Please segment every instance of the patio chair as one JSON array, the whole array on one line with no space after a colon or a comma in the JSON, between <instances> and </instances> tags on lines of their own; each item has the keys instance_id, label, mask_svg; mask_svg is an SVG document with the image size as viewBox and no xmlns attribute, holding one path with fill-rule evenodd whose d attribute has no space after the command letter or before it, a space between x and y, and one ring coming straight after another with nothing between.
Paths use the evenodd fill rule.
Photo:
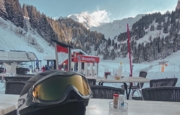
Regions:
<instances>
[{"instance_id":1,"label":"patio chair","mask_svg":"<svg viewBox=\"0 0 180 115\"><path fill-rule=\"evenodd\" d=\"M142 96L142 91L141 91L144 84L145 83L137 83L137 85L131 87L132 90L131 95L132 99L138 100L142 100L143 99ZM144 71L140 71L139 76L140 77L146 78L147 74L148 73ZM134 97L134 93L137 91L139 91L139 92L141 96L142 97ZM123 84L121 87L121 88L125 89ZM129 89L130 88L129 84L127 88Z\"/></svg>"},{"instance_id":2,"label":"patio chair","mask_svg":"<svg viewBox=\"0 0 180 115\"><path fill-rule=\"evenodd\" d=\"M143 93L144 100L155 101L167 101L176 102L180 102L180 87L152 87L148 88L142 89L142 93Z\"/></svg>"},{"instance_id":3,"label":"patio chair","mask_svg":"<svg viewBox=\"0 0 180 115\"><path fill-rule=\"evenodd\" d=\"M92 85L96 85L96 79L91 79L87 78L88 82L90 86Z\"/></svg>"},{"instance_id":4,"label":"patio chair","mask_svg":"<svg viewBox=\"0 0 180 115\"><path fill-rule=\"evenodd\" d=\"M132 97L132 99L138 100L142 100L142 95L142 91L141 91L144 84L145 83L137 83L137 85L131 87L132 91L131 95ZM139 76L140 77L146 78L147 74L148 73L144 71L140 71ZM139 92L141 96L141 97L134 97L134 93L137 91L139 91ZM130 88L129 85L128 88Z\"/></svg>"},{"instance_id":5,"label":"patio chair","mask_svg":"<svg viewBox=\"0 0 180 115\"><path fill-rule=\"evenodd\" d=\"M22 81L26 82L32 77L24 77L15 76L11 77L4 77L6 82L11 81Z\"/></svg>"},{"instance_id":6,"label":"patio chair","mask_svg":"<svg viewBox=\"0 0 180 115\"><path fill-rule=\"evenodd\" d=\"M117 88L108 86L104 86L94 85L95 86L91 86L91 89L93 93L93 97L91 98L95 98L108 99L113 99L113 94L115 93L120 94L124 94L124 90L120 88Z\"/></svg>"},{"instance_id":7,"label":"patio chair","mask_svg":"<svg viewBox=\"0 0 180 115\"><path fill-rule=\"evenodd\" d=\"M178 78L166 78L164 79L154 79L150 80L150 87L156 87L169 86L175 86L177 82Z\"/></svg>"},{"instance_id":8,"label":"patio chair","mask_svg":"<svg viewBox=\"0 0 180 115\"><path fill-rule=\"evenodd\" d=\"M9 81L7 82L6 83L5 90L5 94L13 94L18 95L22 92L21 91L25 85L26 82L20 81Z\"/></svg>"},{"instance_id":9,"label":"patio chair","mask_svg":"<svg viewBox=\"0 0 180 115\"><path fill-rule=\"evenodd\" d=\"M136 91L140 91L139 92L141 95L142 97L142 91L141 91L144 84L145 83L137 83L137 85L131 87L132 91L132 93L131 94L133 99L134 95L134 94ZM146 78L147 74L148 73L144 71L140 71L139 76L140 77ZM136 98L134 98L134 99L135 99Z\"/></svg>"}]
</instances>

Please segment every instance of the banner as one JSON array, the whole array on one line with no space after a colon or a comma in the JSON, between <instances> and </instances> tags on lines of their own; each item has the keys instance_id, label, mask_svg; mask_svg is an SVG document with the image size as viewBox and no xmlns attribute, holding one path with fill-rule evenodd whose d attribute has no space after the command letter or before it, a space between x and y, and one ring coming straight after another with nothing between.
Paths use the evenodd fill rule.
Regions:
<instances>
[{"instance_id":1,"label":"banner","mask_svg":"<svg viewBox=\"0 0 180 115\"><path fill-rule=\"evenodd\" d=\"M73 59L72 57L74 63L75 62L80 62L93 63L99 63L100 60L99 57L95 56L87 56L74 52L73 55Z\"/></svg>"},{"instance_id":2,"label":"banner","mask_svg":"<svg viewBox=\"0 0 180 115\"><path fill-rule=\"evenodd\" d=\"M56 46L57 50L58 60L58 65L60 65L64 63L68 63L68 48L64 47L61 46L57 44Z\"/></svg>"}]
</instances>

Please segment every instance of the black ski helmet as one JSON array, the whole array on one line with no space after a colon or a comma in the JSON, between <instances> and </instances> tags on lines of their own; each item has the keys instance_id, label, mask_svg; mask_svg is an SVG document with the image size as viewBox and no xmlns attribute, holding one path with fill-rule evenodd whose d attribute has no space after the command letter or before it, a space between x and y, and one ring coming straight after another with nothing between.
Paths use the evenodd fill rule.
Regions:
<instances>
[{"instance_id":1,"label":"black ski helmet","mask_svg":"<svg viewBox=\"0 0 180 115\"><path fill-rule=\"evenodd\" d=\"M29 93L32 88L37 82L42 80L46 80L46 77L50 78L56 75L61 76L69 76L78 75L83 77L84 78L85 78L87 84L87 79L81 74L74 72L66 72L55 70L50 70L36 75L30 79L28 80L23 89L21 92L18 102L18 111L19 115L51 115L49 114L57 115L55 114L59 115L60 113L63 115L85 115L86 105L87 107L90 97L91 99L92 93L90 89L90 95L85 98L81 98L75 91L72 91L67 94L66 98L62 103L58 103L44 104L44 105L39 102L32 105L28 103L30 103L30 101L33 101L33 98L31 98L30 93ZM77 99L77 101L71 101L71 99Z\"/></svg>"}]
</instances>

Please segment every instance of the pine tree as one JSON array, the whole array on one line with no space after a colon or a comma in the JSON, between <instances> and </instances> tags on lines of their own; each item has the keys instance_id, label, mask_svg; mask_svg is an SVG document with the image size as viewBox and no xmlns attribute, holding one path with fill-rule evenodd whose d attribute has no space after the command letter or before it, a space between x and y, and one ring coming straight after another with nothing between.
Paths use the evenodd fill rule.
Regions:
<instances>
[{"instance_id":1,"label":"pine tree","mask_svg":"<svg viewBox=\"0 0 180 115\"><path fill-rule=\"evenodd\" d=\"M0 17L5 18L3 19L7 19L7 11L6 13L5 2L4 4L5 1L4 0L0 0Z\"/></svg>"},{"instance_id":2,"label":"pine tree","mask_svg":"<svg viewBox=\"0 0 180 115\"><path fill-rule=\"evenodd\" d=\"M39 24L38 26L39 22L41 16L39 12L37 11L35 7L31 6L27 6L27 10L30 20L29 19L31 26L31 27L35 29L36 28L38 28Z\"/></svg>"},{"instance_id":3,"label":"pine tree","mask_svg":"<svg viewBox=\"0 0 180 115\"><path fill-rule=\"evenodd\" d=\"M111 46L111 39L109 37L108 42L108 46Z\"/></svg>"},{"instance_id":4,"label":"pine tree","mask_svg":"<svg viewBox=\"0 0 180 115\"><path fill-rule=\"evenodd\" d=\"M150 31L154 31L154 25L151 25Z\"/></svg>"},{"instance_id":5,"label":"pine tree","mask_svg":"<svg viewBox=\"0 0 180 115\"><path fill-rule=\"evenodd\" d=\"M24 24L23 21L24 20L23 15L20 4L18 1L19 0L5 0L5 3L6 11L8 15L8 19L12 21L16 26L19 26L23 28L24 25L22 24Z\"/></svg>"},{"instance_id":6,"label":"pine tree","mask_svg":"<svg viewBox=\"0 0 180 115\"><path fill-rule=\"evenodd\" d=\"M24 3L23 5L23 9L22 7L23 14L25 17L29 17L27 9L27 7Z\"/></svg>"}]
</instances>

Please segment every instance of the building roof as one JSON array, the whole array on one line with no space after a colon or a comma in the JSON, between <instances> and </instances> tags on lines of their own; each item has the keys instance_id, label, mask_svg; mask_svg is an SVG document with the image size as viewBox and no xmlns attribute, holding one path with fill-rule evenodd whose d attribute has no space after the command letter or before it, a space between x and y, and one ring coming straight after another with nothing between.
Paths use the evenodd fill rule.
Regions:
<instances>
[{"instance_id":1,"label":"building roof","mask_svg":"<svg viewBox=\"0 0 180 115\"><path fill-rule=\"evenodd\" d=\"M32 52L16 52L12 51L14 52L10 51L12 52L0 52L0 62L28 62L37 60L37 59L36 55Z\"/></svg>"}]
</instances>

